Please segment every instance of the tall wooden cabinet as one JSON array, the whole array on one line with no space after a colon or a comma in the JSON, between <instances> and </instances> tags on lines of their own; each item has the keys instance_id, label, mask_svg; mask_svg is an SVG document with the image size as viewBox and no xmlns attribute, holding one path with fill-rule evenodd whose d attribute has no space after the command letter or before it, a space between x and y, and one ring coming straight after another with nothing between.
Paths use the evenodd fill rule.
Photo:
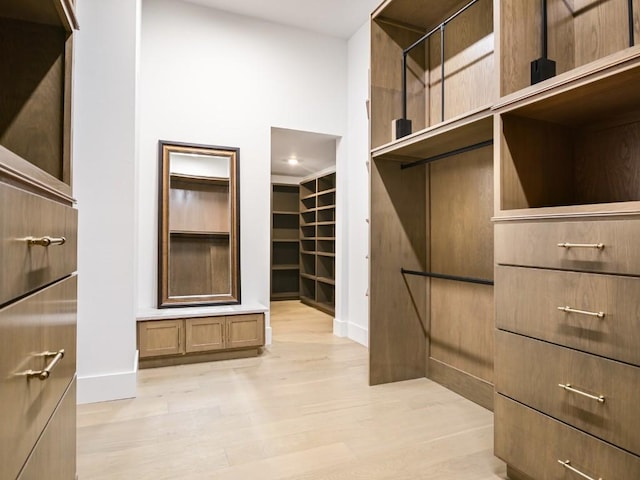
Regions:
<instances>
[{"instance_id":1,"label":"tall wooden cabinet","mask_svg":"<svg viewBox=\"0 0 640 480\"><path fill-rule=\"evenodd\" d=\"M0 359L0 478L71 480L75 478L75 454L76 302L76 254L77 212L71 189L71 86L73 30L77 27L73 2L66 0L50 0L38 2L7 0L0 4L0 206L0 336L3 340Z\"/></svg>"},{"instance_id":2,"label":"tall wooden cabinet","mask_svg":"<svg viewBox=\"0 0 640 480\"><path fill-rule=\"evenodd\" d=\"M640 478L640 437L635 405L640 377L639 334L640 258L636 246L640 228L640 67L640 1L613 0L573 2L563 0L425 1L387 0L372 14L371 91L371 265L370 372L372 384L426 375L495 410L495 454L507 462L509 478L516 480ZM406 135L410 119L413 133Z\"/></svg>"},{"instance_id":3,"label":"tall wooden cabinet","mask_svg":"<svg viewBox=\"0 0 640 480\"><path fill-rule=\"evenodd\" d=\"M304 179L300 185L300 238L300 300L304 303L331 315L335 314L335 266L336 190L336 172L331 172Z\"/></svg>"},{"instance_id":4,"label":"tall wooden cabinet","mask_svg":"<svg viewBox=\"0 0 640 480\"><path fill-rule=\"evenodd\" d=\"M299 298L299 212L298 208L299 186L287 184L272 184L272 192L271 196L272 206L271 213L272 217L271 242L271 300L293 300Z\"/></svg>"}]
</instances>

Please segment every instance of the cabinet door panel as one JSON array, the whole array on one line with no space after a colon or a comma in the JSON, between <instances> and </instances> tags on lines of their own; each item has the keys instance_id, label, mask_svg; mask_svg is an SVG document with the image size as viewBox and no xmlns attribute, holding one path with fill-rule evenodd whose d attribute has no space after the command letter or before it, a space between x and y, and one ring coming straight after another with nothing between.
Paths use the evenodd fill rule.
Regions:
<instances>
[{"instance_id":1,"label":"cabinet door panel","mask_svg":"<svg viewBox=\"0 0 640 480\"><path fill-rule=\"evenodd\" d=\"M185 351L188 353L210 351L223 349L225 346L224 329L225 331L225 317L209 317L205 318L195 318L186 320L186 338Z\"/></svg>"},{"instance_id":2,"label":"cabinet door panel","mask_svg":"<svg viewBox=\"0 0 640 480\"><path fill-rule=\"evenodd\" d=\"M227 335L227 348L238 348L260 346L264 345L264 314L248 314L246 315L226 316L228 334Z\"/></svg>"},{"instance_id":3,"label":"cabinet door panel","mask_svg":"<svg viewBox=\"0 0 640 480\"><path fill-rule=\"evenodd\" d=\"M184 321L180 319L178 320L171 320L140 322L138 324L139 348L140 358L179 354L184 353L183 344L183 337Z\"/></svg>"}]
</instances>

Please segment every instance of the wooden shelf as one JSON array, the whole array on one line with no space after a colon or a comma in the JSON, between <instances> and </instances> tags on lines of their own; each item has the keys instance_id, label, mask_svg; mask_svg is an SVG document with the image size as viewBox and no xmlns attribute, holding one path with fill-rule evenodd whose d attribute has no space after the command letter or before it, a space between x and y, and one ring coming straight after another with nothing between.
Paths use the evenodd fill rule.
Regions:
<instances>
[{"instance_id":1,"label":"wooden shelf","mask_svg":"<svg viewBox=\"0 0 640 480\"><path fill-rule=\"evenodd\" d=\"M326 283L324 284L336 286L335 285L335 280L331 278L325 277L316 277L316 280L319 282Z\"/></svg>"},{"instance_id":2,"label":"wooden shelf","mask_svg":"<svg viewBox=\"0 0 640 480\"><path fill-rule=\"evenodd\" d=\"M288 215L295 216L299 215L299 212L297 211L273 211L272 214L275 215Z\"/></svg>"},{"instance_id":3,"label":"wooden shelf","mask_svg":"<svg viewBox=\"0 0 640 480\"><path fill-rule=\"evenodd\" d=\"M328 205L326 206L318 207L314 210L318 211L321 211L326 210L335 209L335 205Z\"/></svg>"},{"instance_id":4,"label":"wooden shelf","mask_svg":"<svg viewBox=\"0 0 640 480\"><path fill-rule=\"evenodd\" d=\"M322 190L324 191L319 191L317 194L318 197L321 196L329 194L336 193L336 188L330 188L332 189Z\"/></svg>"},{"instance_id":5,"label":"wooden shelf","mask_svg":"<svg viewBox=\"0 0 640 480\"><path fill-rule=\"evenodd\" d=\"M313 251L309 251L301 250L300 253L306 255L316 255L317 252Z\"/></svg>"},{"instance_id":6,"label":"wooden shelf","mask_svg":"<svg viewBox=\"0 0 640 480\"><path fill-rule=\"evenodd\" d=\"M272 239L272 242L275 243L298 243L299 239L285 239L281 238L283 239Z\"/></svg>"},{"instance_id":7,"label":"wooden shelf","mask_svg":"<svg viewBox=\"0 0 640 480\"><path fill-rule=\"evenodd\" d=\"M228 186L230 182L229 178L219 177L209 177L205 176L191 175L176 173L170 173L171 182L175 181L177 182L199 184L208 184L222 186Z\"/></svg>"},{"instance_id":8,"label":"wooden shelf","mask_svg":"<svg viewBox=\"0 0 640 480\"><path fill-rule=\"evenodd\" d=\"M229 237L230 233L228 232L216 232L194 231L174 230L169 232L171 236L180 236L203 237Z\"/></svg>"},{"instance_id":9,"label":"wooden shelf","mask_svg":"<svg viewBox=\"0 0 640 480\"><path fill-rule=\"evenodd\" d=\"M300 273L300 275L303 279L304 278L311 280L316 280L316 279L315 275L313 275L305 273Z\"/></svg>"},{"instance_id":10,"label":"wooden shelf","mask_svg":"<svg viewBox=\"0 0 640 480\"><path fill-rule=\"evenodd\" d=\"M299 265L297 264L279 265L275 264L273 265L272 266L272 270L276 271L287 270L299 270Z\"/></svg>"},{"instance_id":11,"label":"wooden shelf","mask_svg":"<svg viewBox=\"0 0 640 480\"><path fill-rule=\"evenodd\" d=\"M332 304L320 302L316 301L310 297L301 295L300 298L301 302L319 310L330 315L335 315L335 309Z\"/></svg>"},{"instance_id":12,"label":"wooden shelf","mask_svg":"<svg viewBox=\"0 0 640 480\"><path fill-rule=\"evenodd\" d=\"M335 253L327 252L315 252L316 255L324 257L335 257Z\"/></svg>"},{"instance_id":13,"label":"wooden shelf","mask_svg":"<svg viewBox=\"0 0 640 480\"><path fill-rule=\"evenodd\" d=\"M271 200L272 218L271 231L272 242L271 253L271 300L286 299L296 299L299 295L299 264L300 256L299 231L300 225L299 210L299 185L273 183L272 187Z\"/></svg>"}]
</instances>

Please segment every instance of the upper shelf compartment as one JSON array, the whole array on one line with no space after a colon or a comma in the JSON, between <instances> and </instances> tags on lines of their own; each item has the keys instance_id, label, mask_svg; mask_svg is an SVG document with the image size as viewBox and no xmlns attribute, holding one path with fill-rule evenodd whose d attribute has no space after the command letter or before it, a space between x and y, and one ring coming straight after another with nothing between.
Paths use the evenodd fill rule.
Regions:
<instances>
[{"instance_id":1,"label":"upper shelf compartment","mask_svg":"<svg viewBox=\"0 0 640 480\"><path fill-rule=\"evenodd\" d=\"M640 0L500 0L500 95L507 96L533 84L532 62L542 59L543 64L556 63L549 68L556 71L541 75L540 81L570 72L579 76L586 70L580 68L624 50L636 44L640 38ZM546 4L546 22L544 8Z\"/></svg>"},{"instance_id":2,"label":"upper shelf compartment","mask_svg":"<svg viewBox=\"0 0 640 480\"><path fill-rule=\"evenodd\" d=\"M71 192L71 116L72 32L77 25L73 3L68 0L3 0L0 4L0 56L2 60L0 67L0 145L18 156L2 155L2 163L17 175L32 176L33 166L53 178L43 180L45 186L69 196Z\"/></svg>"},{"instance_id":3,"label":"upper shelf compartment","mask_svg":"<svg viewBox=\"0 0 640 480\"><path fill-rule=\"evenodd\" d=\"M404 135L397 130L394 135L394 121L402 119L411 120L411 134L489 106L497 96L494 80L493 0L388 0L372 14L371 31L371 82L370 103L371 149L394 142Z\"/></svg>"}]
</instances>

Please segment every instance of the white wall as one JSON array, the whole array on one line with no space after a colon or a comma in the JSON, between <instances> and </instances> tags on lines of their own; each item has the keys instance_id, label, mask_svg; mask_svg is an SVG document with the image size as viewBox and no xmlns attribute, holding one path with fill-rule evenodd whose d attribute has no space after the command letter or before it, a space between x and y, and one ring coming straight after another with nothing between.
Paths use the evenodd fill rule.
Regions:
<instances>
[{"instance_id":1,"label":"white wall","mask_svg":"<svg viewBox=\"0 0 640 480\"><path fill-rule=\"evenodd\" d=\"M74 191L79 208L78 255L79 284L78 289L78 399L79 403L135 396L136 380L136 354L134 321L136 309L136 204L137 200L136 183L136 90L139 0L77 0L76 5L81 28L75 37L74 104Z\"/></svg>"},{"instance_id":2,"label":"white wall","mask_svg":"<svg viewBox=\"0 0 640 480\"><path fill-rule=\"evenodd\" d=\"M343 136L347 126L347 41L257 20L174 0L144 0L142 10L142 37L140 91L141 118L138 247L139 293L138 308L148 308L156 306L156 279L158 139L240 147L241 253L242 303L269 304L270 158L271 126ZM347 161L345 150L338 162Z\"/></svg>"},{"instance_id":3,"label":"white wall","mask_svg":"<svg viewBox=\"0 0 640 480\"><path fill-rule=\"evenodd\" d=\"M347 286L345 324L340 327L342 334L364 345L368 345L368 331L369 315L367 294L369 281L368 259L369 231L367 220L369 215L369 185L367 163L369 156L369 139L366 103L368 96L368 82L370 31L368 21L349 39L348 46L348 161L342 172L345 182L340 190L346 197L348 220L344 237L347 241L346 270L346 285Z\"/></svg>"}]
</instances>

